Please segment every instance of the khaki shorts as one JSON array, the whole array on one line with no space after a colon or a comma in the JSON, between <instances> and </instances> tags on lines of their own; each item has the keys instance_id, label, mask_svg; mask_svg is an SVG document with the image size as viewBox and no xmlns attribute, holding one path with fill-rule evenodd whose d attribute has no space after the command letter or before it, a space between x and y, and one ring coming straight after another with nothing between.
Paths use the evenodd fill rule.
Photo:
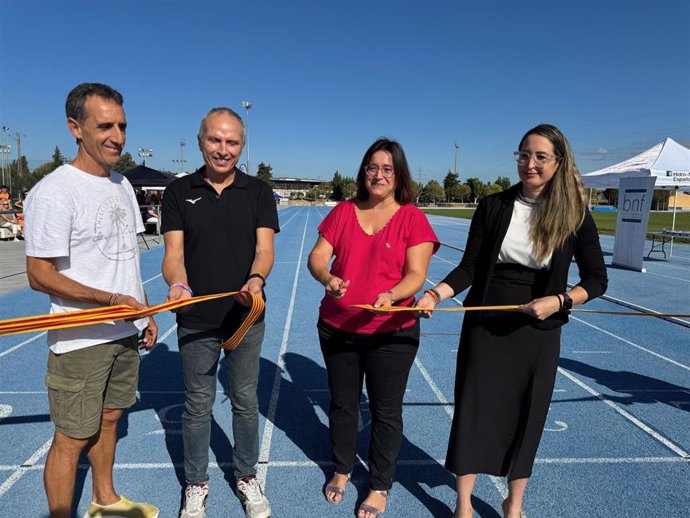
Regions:
<instances>
[{"instance_id":1,"label":"khaki shorts","mask_svg":"<svg viewBox=\"0 0 690 518\"><path fill-rule=\"evenodd\" d=\"M138 349L138 335L132 336L62 354L49 353L47 371L45 382L48 389L48 396L51 418L57 430L69 437L77 439L91 438L99 431L103 409L123 409L135 404L140 359Z\"/></svg>"}]
</instances>

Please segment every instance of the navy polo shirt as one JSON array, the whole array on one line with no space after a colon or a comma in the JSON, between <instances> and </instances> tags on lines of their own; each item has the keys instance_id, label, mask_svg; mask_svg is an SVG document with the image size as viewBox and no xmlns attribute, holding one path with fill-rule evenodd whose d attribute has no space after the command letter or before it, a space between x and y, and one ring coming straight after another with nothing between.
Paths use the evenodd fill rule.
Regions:
<instances>
[{"instance_id":1,"label":"navy polo shirt","mask_svg":"<svg viewBox=\"0 0 690 518\"><path fill-rule=\"evenodd\" d=\"M219 194L203 179L204 166L194 173L177 179L165 189L162 205L161 233L178 230L184 232L184 261L189 284L195 295L203 295L239 290L245 283L255 256L256 240L256 229L263 227L279 232L279 225L276 205L272 189L264 182L235 169L235 181ZM190 312L177 314L177 324L182 327L201 330L218 329L227 332L235 331L249 309L228 297L192 305Z\"/></svg>"}]
</instances>

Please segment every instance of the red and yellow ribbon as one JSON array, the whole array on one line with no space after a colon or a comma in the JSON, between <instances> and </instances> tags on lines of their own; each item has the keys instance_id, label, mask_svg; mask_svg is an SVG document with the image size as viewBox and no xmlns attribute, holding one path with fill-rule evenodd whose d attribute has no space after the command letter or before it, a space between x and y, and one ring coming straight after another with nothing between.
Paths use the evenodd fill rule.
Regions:
<instances>
[{"instance_id":1,"label":"red and yellow ribbon","mask_svg":"<svg viewBox=\"0 0 690 518\"><path fill-rule=\"evenodd\" d=\"M0 320L0 335L5 335L77 327L112 322L120 320L135 320L148 317L164 311L176 309L193 304L234 295L241 292L228 292L216 294L198 296L187 299L166 302L140 310L136 310L126 305L111 306L68 312ZM237 347L245 335L264 310L264 302L261 296L245 292L250 294L252 298L252 303L248 314L239 327L230 338L221 344L222 349L232 350Z\"/></svg>"},{"instance_id":2,"label":"red and yellow ribbon","mask_svg":"<svg viewBox=\"0 0 690 518\"><path fill-rule=\"evenodd\" d=\"M369 310L374 312L389 313L411 311L419 312L423 311L438 312L456 312L479 311L515 311L520 309L520 305L477 306L469 306L434 308L427 308L403 306L385 306L375 307L370 304L356 304L349 307ZM584 309L574 308L568 312L602 314L620 316L639 316L669 318L690 318L690 314L676 313L647 313L628 311L615 311Z\"/></svg>"}]
</instances>

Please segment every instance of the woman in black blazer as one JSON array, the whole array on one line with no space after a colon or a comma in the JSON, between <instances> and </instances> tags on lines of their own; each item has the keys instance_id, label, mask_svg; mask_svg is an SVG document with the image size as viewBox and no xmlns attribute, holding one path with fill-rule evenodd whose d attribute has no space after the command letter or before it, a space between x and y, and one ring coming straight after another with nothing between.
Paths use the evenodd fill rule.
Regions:
<instances>
[{"instance_id":1,"label":"woman in black blazer","mask_svg":"<svg viewBox=\"0 0 690 518\"><path fill-rule=\"evenodd\" d=\"M568 142L560 130L550 125L540 125L526 132L515 154L520 183L505 191L481 199L473 218L462 262L434 288L426 291L415 306L428 309L471 286L464 302L466 306L521 304L520 312L484 311L465 313L458 352L455 391L455 409L445 466L457 476L458 500L454 518L472 517L471 496L477 473L508 477L509 494L502 507L505 518L520 518L523 498L543 429L552 394L559 357L561 326L568 321L568 311L574 304L582 304L604 293L607 286L607 275L595 224L587 209L585 192ZM571 290L567 289L568 270L573 256L579 268L580 280Z\"/></svg>"}]
</instances>

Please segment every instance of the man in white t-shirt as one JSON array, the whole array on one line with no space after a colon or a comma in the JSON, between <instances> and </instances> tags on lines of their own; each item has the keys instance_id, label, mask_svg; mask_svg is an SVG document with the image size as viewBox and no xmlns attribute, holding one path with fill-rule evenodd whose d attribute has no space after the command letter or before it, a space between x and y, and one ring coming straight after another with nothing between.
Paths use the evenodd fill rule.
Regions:
<instances>
[{"instance_id":1,"label":"man in white t-shirt","mask_svg":"<svg viewBox=\"0 0 690 518\"><path fill-rule=\"evenodd\" d=\"M147 302L141 278L137 234L144 229L134 192L128 180L111 168L118 162L125 143L126 122L121 95L109 86L97 83L85 83L77 86L68 95L66 104L67 124L79 147L76 159L49 174L30 191L25 208L25 230L28 279L33 289L49 294L53 313L120 304L143 310ZM131 502L115 493L112 476L117 436L117 423L124 410L136 402L140 348L149 349L155 345L158 330L153 318L130 322L125 321L52 331L48 333L49 354L46 378L51 418L55 425L55 435L45 463L44 480L51 518L71 517L77 465L81 451L85 449L92 468L92 502L86 513L87 518L118 516L129 518L157 518L158 509L148 504Z\"/></svg>"}]
</instances>

